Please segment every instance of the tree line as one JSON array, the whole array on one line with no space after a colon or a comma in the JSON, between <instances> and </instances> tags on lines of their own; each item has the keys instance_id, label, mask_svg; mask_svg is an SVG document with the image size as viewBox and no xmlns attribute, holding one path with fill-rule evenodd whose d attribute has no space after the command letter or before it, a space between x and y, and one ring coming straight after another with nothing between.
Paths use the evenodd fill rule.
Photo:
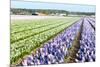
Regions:
<instances>
[{"instance_id":1,"label":"tree line","mask_svg":"<svg viewBox=\"0 0 100 67\"><path fill-rule=\"evenodd\" d=\"M65 14L66 16L71 15L86 15L90 16L91 15L95 15L95 13L93 12L72 12L64 10L60 10L50 9L29 9L15 8L11 8L11 12L10 10L11 14L16 15L38 15L35 13L42 13L48 15L50 15L55 14L53 15L60 14Z\"/></svg>"}]
</instances>

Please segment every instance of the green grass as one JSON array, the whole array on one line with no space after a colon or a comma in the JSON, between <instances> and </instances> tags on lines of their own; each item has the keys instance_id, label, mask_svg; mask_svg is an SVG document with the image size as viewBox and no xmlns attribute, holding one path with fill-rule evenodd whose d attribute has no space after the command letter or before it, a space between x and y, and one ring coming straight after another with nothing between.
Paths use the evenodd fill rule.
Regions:
<instances>
[{"instance_id":1,"label":"green grass","mask_svg":"<svg viewBox=\"0 0 100 67\"><path fill-rule=\"evenodd\" d=\"M10 55L11 64L14 64L19 63L17 62L25 56L28 55L37 48L41 46L42 44L43 46L43 43L48 41L49 40L53 37L55 36L63 30L65 29L74 23L76 23L74 22L80 19L79 17L68 17L66 18L59 18L53 19L55 18L49 19L40 19L36 20L38 19L34 20L12 20L11 23L11 39L10 37L11 41L11 57Z\"/></svg>"}]
</instances>

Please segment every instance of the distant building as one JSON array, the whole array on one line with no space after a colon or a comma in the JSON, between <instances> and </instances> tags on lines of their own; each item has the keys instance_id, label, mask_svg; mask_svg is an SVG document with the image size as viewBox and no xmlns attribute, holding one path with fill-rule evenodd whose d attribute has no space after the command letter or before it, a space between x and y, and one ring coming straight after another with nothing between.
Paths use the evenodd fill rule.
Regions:
<instances>
[{"instance_id":1,"label":"distant building","mask_svg":"<svg viewBox=\"0 0 100 67\"><path fill-rule=\"evenodd\" d=\"M66 14L64 13L55 13L57 14L52 13L51 16L66 16Z\"/></svg>"},{"instance_id":2,"label":"distant building","mask_svg":"<svg viewBox=\"0 0 100 67\"><path fill-rule=\"evenodd\" d=\"M66 16L66 14L62 13L64 14L59 14L59 16Z\"/></svg>"}]
</instances>

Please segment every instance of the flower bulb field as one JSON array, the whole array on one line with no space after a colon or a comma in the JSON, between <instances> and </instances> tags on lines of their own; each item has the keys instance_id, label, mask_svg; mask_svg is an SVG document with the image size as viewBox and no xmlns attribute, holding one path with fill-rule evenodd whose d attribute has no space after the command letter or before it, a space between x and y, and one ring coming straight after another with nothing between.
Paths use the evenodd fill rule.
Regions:
<instances>
[{"instance_id":1,"label":"flower bulb field","mask_svg":"<svg viewBox=\"0 0 100 67\"><path fill-rule=\"evenodd\" d=\"M70 16L64 17L54 17L50 16L46 17L35 17L29 16L23 17L23 16L19 18L18 16L18 19L15 15L15 17L11 17L11 21L10 42L10 55L11 53L10 57L11 65L25 66L36 65L42 65L53 64L70 63L90 62L94 62L95 60L95 19L96 18L87 16L85 17L74 17Z\"/></svg>"}]
</instances>

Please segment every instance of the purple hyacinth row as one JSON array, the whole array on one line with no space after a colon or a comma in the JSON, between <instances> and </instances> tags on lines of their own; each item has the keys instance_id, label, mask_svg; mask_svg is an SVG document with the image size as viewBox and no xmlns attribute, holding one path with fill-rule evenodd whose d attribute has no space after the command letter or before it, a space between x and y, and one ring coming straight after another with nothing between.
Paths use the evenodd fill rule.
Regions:
<instances>
[{"instance_id":1,"label":"purple hyacinth row","mask_svg":"<svg viewBox=\"0 0 100 67\"><path fill-rule=\"evenodd\" d=\"M89 19L93 21L95 24L95 18L90 18L89 16Z\"/></svg>"},{"instance_id":2,"label":"purple hyacinth row","mask_svg":"<svg viewBox=\"0 0 100 67\"><path fill-rule=\"evenodd\" d=\"M91 18L88 18L88 19L93 26L94 28L95 26L95 19Z\"/></svg>"},{"instance_id":3,"label":"purple hyacinth row","mask_svg":"<svg viewBox=\"0 0 100 67\"><path fill-rule=\"evenodd\" d=\"M80 44L80 48L77 54L76 53L77 58L74 60L77 62L91 62L95 61L95 31L94 30L87 20L87 18L85 18L84 21L83 26L83 30L81 36Z\"/></svg>"},{"instance_id":4,"label":"purple hyacinth row","mask_svg":"<svg viewBox=\"0 0 100 67\"><path fill-rule=\"evenodd\" d=\"M83 20L79 21L70 27L65 30L64 29L64 33L63 31L62 33L58 35L47 43L46 42L42 48L39 48L39 50L37 50L35 54L30 55L21 62L21 65L25 66L26 65L37 65L50 64L54 64L63 63L64 61L64 57L68 55L69 53L68 54L68 49L71 47L75 37L77 34L81 26L82 22L82 21Z\"/></svg>"}]
</instances>

